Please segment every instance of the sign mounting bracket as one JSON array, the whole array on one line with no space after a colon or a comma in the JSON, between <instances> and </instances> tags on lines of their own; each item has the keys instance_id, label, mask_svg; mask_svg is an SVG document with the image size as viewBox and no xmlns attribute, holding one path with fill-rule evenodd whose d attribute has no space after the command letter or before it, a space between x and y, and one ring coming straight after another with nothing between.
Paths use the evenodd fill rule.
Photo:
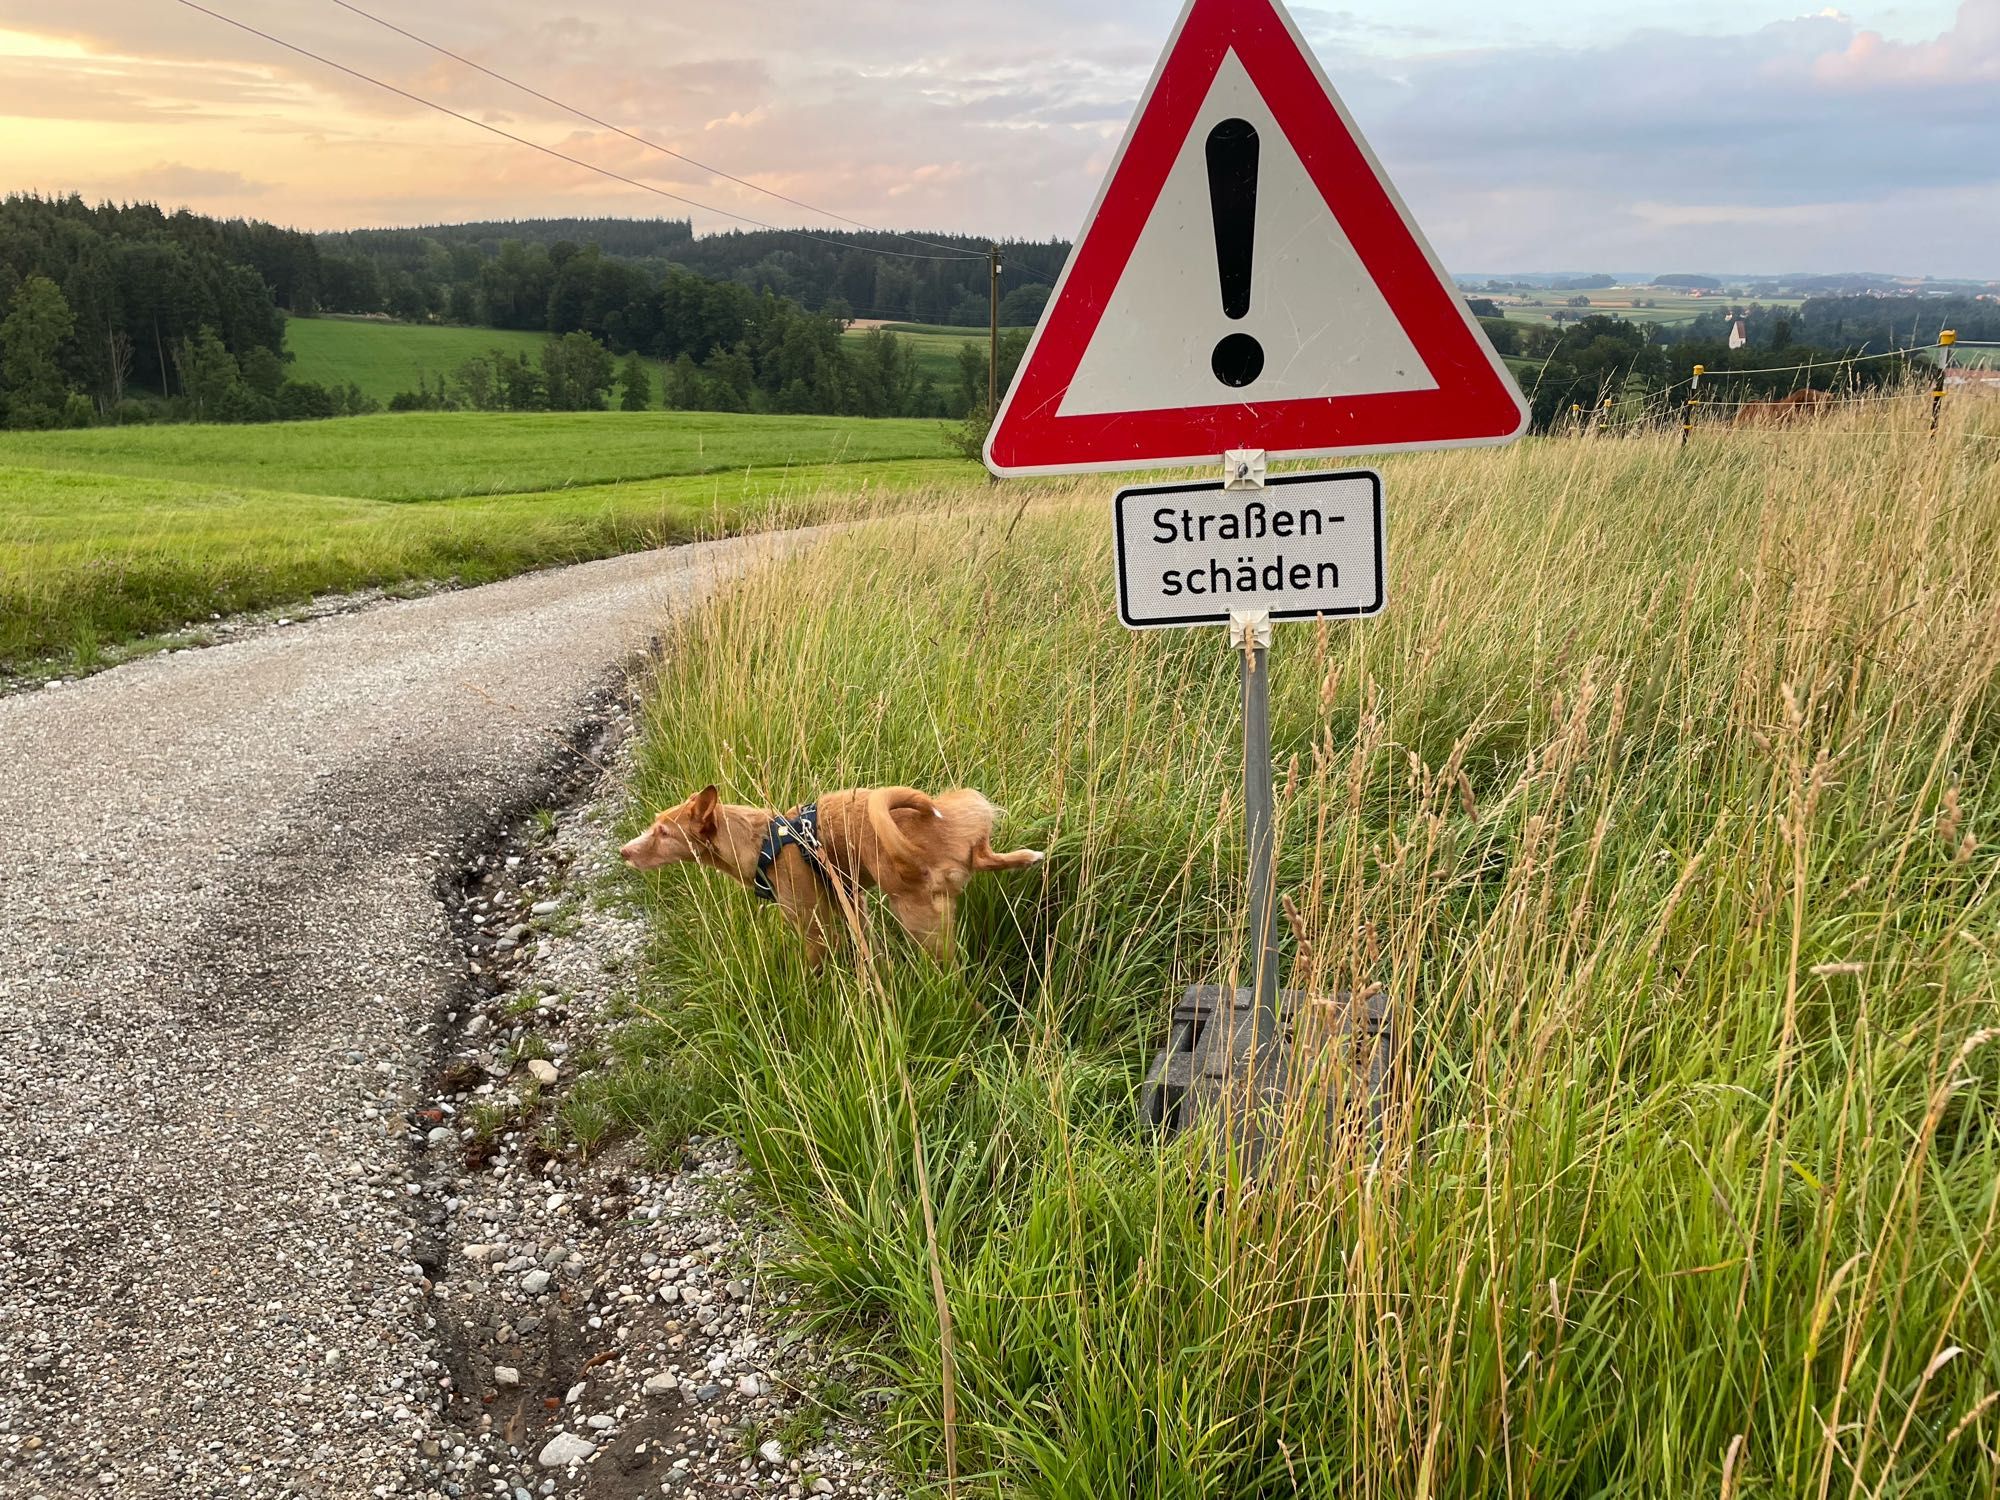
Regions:
<instances>
[{"instance_id":1,"label":"sign mounting bracket","mask_svg":"<svg viewBox=\"0 0 2000 1500\"><path fill-rule=\"evenodd\" d=\"M1229 491L1261 490L1267 487L1268 459L1264 449L1236 449L1225 452L1223 464L1224 488Z\"/></svg>"}]
</instances>

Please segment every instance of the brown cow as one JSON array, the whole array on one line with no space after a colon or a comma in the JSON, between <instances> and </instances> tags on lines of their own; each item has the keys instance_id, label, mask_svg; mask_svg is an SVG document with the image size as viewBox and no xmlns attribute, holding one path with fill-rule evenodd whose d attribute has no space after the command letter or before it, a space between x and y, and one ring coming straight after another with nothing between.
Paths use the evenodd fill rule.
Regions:
<instances>
[{"instance_id":1,"label":"brown cow","mask_svg":"<svg viewBox=\"0 0 2000 1500\"><path fill-rule=\"evenodd\" d=\"M1749 402L1739 408L1732 425L1741 426L1768 424L1781 425L1828 413L1835 404L1835 398L1828 392L1810 389L1799 389L1778 400Z\"/></svg>"}]
</instances>

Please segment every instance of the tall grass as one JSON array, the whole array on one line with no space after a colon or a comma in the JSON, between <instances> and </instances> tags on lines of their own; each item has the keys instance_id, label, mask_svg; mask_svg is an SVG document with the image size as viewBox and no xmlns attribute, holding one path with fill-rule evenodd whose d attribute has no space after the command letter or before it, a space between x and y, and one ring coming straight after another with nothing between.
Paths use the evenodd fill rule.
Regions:
<instances>
[{"instance_id":1,"label":"tall grass","mask_svg":"<svg viewBox=\"0 0 2000 1500\"><path fill-rule=\"evenodd\" d=\"M1052 850L1036 873L982 878L962 916L960 969L933 971L881 920L852 963L811 976L773 913L698 870L646 878L659 932L641 1008L595 1096L662 1148L695 1127L738 1134L790 1230L796 1272L880 1362L894 1440L913 1469L965 1494L1989 1497L2000 1493L2000 894L2000 493L1993 444L1831 425L1674 447L1663 440L1528 443L1504 452L1406 457L1388 465L1390 609L1376 622L1282 629L1272 659L1285 890L1299 916L1288 981L1324 996L1384 986L1401 1038L1385 1131L1299 1129L1261 1170L1137 1126L1132 1097L1183 984L1238 977L1243 943L1235 666L1214 632L1128 635L1113 622L1104 495L1040 490L1020 514L968 493L959 511L847 533L690 615L670 637L644 744L633 816L715 778L733 798L783 806L846 783L976 784L1011 809L1003 837Z\"/></svg>"}]
</instances>

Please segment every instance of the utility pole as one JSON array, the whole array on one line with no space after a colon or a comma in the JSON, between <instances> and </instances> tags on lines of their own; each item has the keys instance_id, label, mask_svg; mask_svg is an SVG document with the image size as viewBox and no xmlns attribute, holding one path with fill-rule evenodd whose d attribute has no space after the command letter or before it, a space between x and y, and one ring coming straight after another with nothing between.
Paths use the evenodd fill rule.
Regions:
<instances>
[{"instance_id":1,"label":"utility pole","mask_svg":"<svg viewBox=\"0 0 2000 1500\"><path fill-rule=\"evenodd\" d=\"M998 394L1000 277L1001 271L1000 248L996 243L989 246L990 302L989 379L988 415L990 420L997 414Z\"/></svg>"}]
</instances>

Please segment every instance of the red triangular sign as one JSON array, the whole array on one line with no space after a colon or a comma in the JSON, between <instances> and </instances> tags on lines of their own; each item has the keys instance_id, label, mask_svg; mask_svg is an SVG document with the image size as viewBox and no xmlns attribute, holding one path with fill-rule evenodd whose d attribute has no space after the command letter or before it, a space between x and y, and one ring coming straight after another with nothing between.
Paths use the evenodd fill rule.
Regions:
<instances>
[{"instance_id":1,"label":"red triangular sign","mask_svg":"<svg viewBox=\"0 0 2000 1500\"><path fill-rule=\"evenodd\" d=\"M987 465L1003 476L1219 463L1228 450L1262 449L1276 458L1506 442L1524 429L1528 414L1515 386L1277 0L1189 0L987 440Z\"/></svg>"}]
</instances>

